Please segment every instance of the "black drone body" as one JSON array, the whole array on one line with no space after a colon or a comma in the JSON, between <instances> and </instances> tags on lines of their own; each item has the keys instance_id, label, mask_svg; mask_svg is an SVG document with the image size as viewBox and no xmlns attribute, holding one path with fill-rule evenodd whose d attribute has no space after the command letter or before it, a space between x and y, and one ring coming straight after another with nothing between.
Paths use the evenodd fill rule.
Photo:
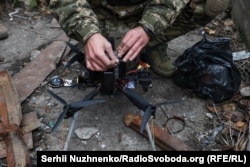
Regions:
<instances>
[{"instance_id":1,"label":"black drone body","mask_svg":"<svg viewBox=\"0 0 250 167\"><path fill-rule=\"evenodd\" d=\"M151 83L151 76L146 63L140 61L140 69L136 68L129 71L126 70L126 64L121 61L118 66L114 68L104 72L99 72L91 71L87 70L85 61L84 60L84 54L78 50L78 47L67 42L67 44L76 55L69 60L65 67L66 69L77 60L83 67L84 76L79 76L74 83L78 85L82 84L88 87L97 87L91 94L86 97L81 101L70 104L67 104L63 99L56 95L51 91L48 90L48 93L51 95L63 104L64 104L63 111L59 117L55 126L52 130L53 131L63 119L73 116L75 112L86 106L104 102L103 100L92 100L97 94L108 95L112 95L116 91L120 92L126 96L138 109L144 112L143 118L142 120L140 132L143 132L150 117L153 116L154 118L157 105L152 105L142 96L136 93L134 90L125 86L132 80L137 81L142 85L144 91L147 91Z\"/></svg>"}]
</instances>

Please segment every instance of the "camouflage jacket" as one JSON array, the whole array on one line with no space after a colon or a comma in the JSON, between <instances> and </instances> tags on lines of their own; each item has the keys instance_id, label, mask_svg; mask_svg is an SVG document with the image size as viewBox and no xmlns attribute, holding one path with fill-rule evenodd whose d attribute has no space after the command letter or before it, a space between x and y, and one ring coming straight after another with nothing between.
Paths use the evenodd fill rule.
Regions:
<instances>
[{"instance_id":1,"label":"camouflage jacket","mask_svg":"<svg viewBox=\"0 0 250 167\"><path fill-rule=\"evenodd\" d=\"M152 31L155 36L161 36L163 31L165 30L174 23L177 18L182 14L187 5L188 7L189 11L185 10L187 14L190 10L194 11L197 4L191 4L190 0L127 0L127 2L133 1L124 5L114 4L111 2L120 2L124 0L91 0L50 0L50 8L53 15L58 21L62 28L67 34L70 37L79 41L85 42L92 35L99 32L102 33L99 27L99 20L104 19L107 17L114 20L119 19L121 20L133 16L141 16L137 23L142 25ZM110 14L109 16L105 14L105 12L100 12L100 9L105 9L106 12ZM204 2L204 0L192 0L198 2ZM183 19L186 21L187 17ZM183 13L182 16L186 16Z\"/></svg>"}]
</instances>

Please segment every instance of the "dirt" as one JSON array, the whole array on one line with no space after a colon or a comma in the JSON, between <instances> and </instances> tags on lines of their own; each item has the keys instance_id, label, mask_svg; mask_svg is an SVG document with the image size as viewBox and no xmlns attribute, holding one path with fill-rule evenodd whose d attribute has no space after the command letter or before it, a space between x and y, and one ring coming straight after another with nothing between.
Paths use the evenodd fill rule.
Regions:
<instances>
[{"instance_id":1,"label":"dirt","mask_svg":"<svg viewBox=\"0 0 250 167\"><path fill-rule=\"evenodd\" d=\"M85 107L79 111L71 139L68 146L67 150L91 150L95 151L104 150L129 150L133 151L138 150L153 150L150 142L140 134L124 124L124 118L127 113L133 113L140 116L141 112L128 98L121 94L114 96L105 96L99 95L94 99L105 99L105 103ZM212 118L208 117L210 113L207 108L207 102L194 96L187 91L175 85L171 78L163 78L153 73L152 86L147 92L143 91L142 87L138 84L135 89L138 93L146 98L150 103L155 104L166 101L181 100L185 100L180 103L170 104L157 109L154 123L161 128L167 127L174 137L191 147L199 151L206 150L221 150L226 144L221 140L214 139L207 147L202 146L199 140L198 136L213 129L219 124L215 114L212 112ZM43 14L36 10L28 11L22 10L19 14L29 18L27 19L15 17L11 21L6 12L1 21L8 29L9 37L0 41L0 56L5 60L0 63L0 70L8 70L13 76L27 64L32 60L31 53L35 51L41 51L63 32L56 24L51 24L53 19L51 16ZM36 111L42 125L53 126L63 109L63 105L54 98L50 96L46 90L49 86L41 84L34 92L22 105L22 113ZM33 131L34 148L30 150L30 155L35 164L37 150L64 150L66 140L73 117L63 120L63 122L54 133L46 133L43 126ZM196 30L180 37L169 42L168 52L174 59L182 54L185 49L191 46L201 39L200 31ZM82 89L67 87L49 88L55 93L62 98L68 103L72 103L83 99L83 97L93 90L92 88ZM46 78L44 78L45 83L54 76L61 76L67 79L72 79L81 73L81 68L78 63L74 63L66 72L62 70L64 64L62 64ZM93 135L90 139L84 140L78 138L74 131L80 128L95 128L99 131ZM244 48L244 45L236 40L237 46L235 50ZM157 151L162 149L156 146Z\"/></svg>"}]
</instances>

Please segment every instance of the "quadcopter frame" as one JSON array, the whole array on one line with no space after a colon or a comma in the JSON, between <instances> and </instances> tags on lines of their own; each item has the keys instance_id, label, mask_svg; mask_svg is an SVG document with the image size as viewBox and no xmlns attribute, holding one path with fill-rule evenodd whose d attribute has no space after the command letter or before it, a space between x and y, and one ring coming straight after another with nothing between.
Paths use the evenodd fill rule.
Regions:
<instances>
[{"instance_id":1,"label":"quadcopter frame","mask_svg":"<svg viewBox=\"0 0 250 167\"><path fill-rule=\"evenodd\" d=\"M156 108L161 105L165 105L180 102L184 100L165 102L154 105L151 104L142 96L133 91L129 85L132 84L132 88L135 88L136 83L139 79L139 83L143 86L143 91L148 91L148 89L151 85L151 75L149 71L150 66L146 63L139 60L136 68L126 71L126 64L120 60L118 66L114 68L104 72L96 72L87 70L86 65L84 58L84 54L79 51L75 46L71 44L66 42L70 47L76 54L73 58L71 58L65 66L67 69L73 62L78 61L83 67L83 75L78 76L77 78L72 81L72 87L76 87L76 86L85 88L90 87L96 87L96 89L84 98L82 101L76 102L72 105L73 104L68 104L61 98L55 94L51 91L48 91L48 93L58 100L64 104L63 110L52 130L53 132L62 120L73 116L77 111L81 109L85 106L103 102L103 101L94 100L94 97L100 93L102 95L113 95L117 92L121 92L123 94L141 111L143 116L140 129L141 134L146 127L149 139L153 137L150 134L150 130L148 126L148 120L155 117ZM89 102L89 100L93 100L93 102Z\"/></svg>"}]
</instances>

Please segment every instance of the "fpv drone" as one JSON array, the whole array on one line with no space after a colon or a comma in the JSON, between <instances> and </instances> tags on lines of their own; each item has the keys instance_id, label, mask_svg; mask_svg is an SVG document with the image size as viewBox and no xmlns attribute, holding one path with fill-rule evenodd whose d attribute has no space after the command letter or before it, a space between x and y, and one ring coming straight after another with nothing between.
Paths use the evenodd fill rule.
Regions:
<instances>
[{"instance_id":1,"label":"fpv drone","mask_svg":"<svg viewBox=\"0 0 250 167\"><path fill-rule=\"evenodd\" d=\"M120 92L126 96L139 110L143 111L143 115L140 130L142 134L146 126L150 117L155 117L155 112L157 107L163 105L179 102L180 101L169 101L154 105L149 102L142 96L137 93L130 87L131 81L139 81L139 84L142 85L144 91L147 91L151 84L151 75L149 71L149 66L146 62L139 61L137 67L132 69L126 70L126 64L120 60L118 66L114 68L104 72L99 72L91 71L87 70L85 61L83 53L79 51L78 47L68 42L66 43L71 49L75 54L67 63L63 68L68 68L72 64L77 61L82 65L83 69L83 75L79 76L70 82L69 86L75 87L78 86L86 88L89 87L95 87L94 91L93 91L82 100L69 104L66 103L66 101L48 89L48 93L64 105L63 110L52 129L52 133L63 120L73 116L79 110L86 106L104 102L104 100L98 100L93 98L100 93L102 95L113 95L117 92ZM63 86L65 83L65 81L59 77L54 77L48 82L52 87ZM112 40L110 40L112 45Z\"/></svg>"}]
</instances>

